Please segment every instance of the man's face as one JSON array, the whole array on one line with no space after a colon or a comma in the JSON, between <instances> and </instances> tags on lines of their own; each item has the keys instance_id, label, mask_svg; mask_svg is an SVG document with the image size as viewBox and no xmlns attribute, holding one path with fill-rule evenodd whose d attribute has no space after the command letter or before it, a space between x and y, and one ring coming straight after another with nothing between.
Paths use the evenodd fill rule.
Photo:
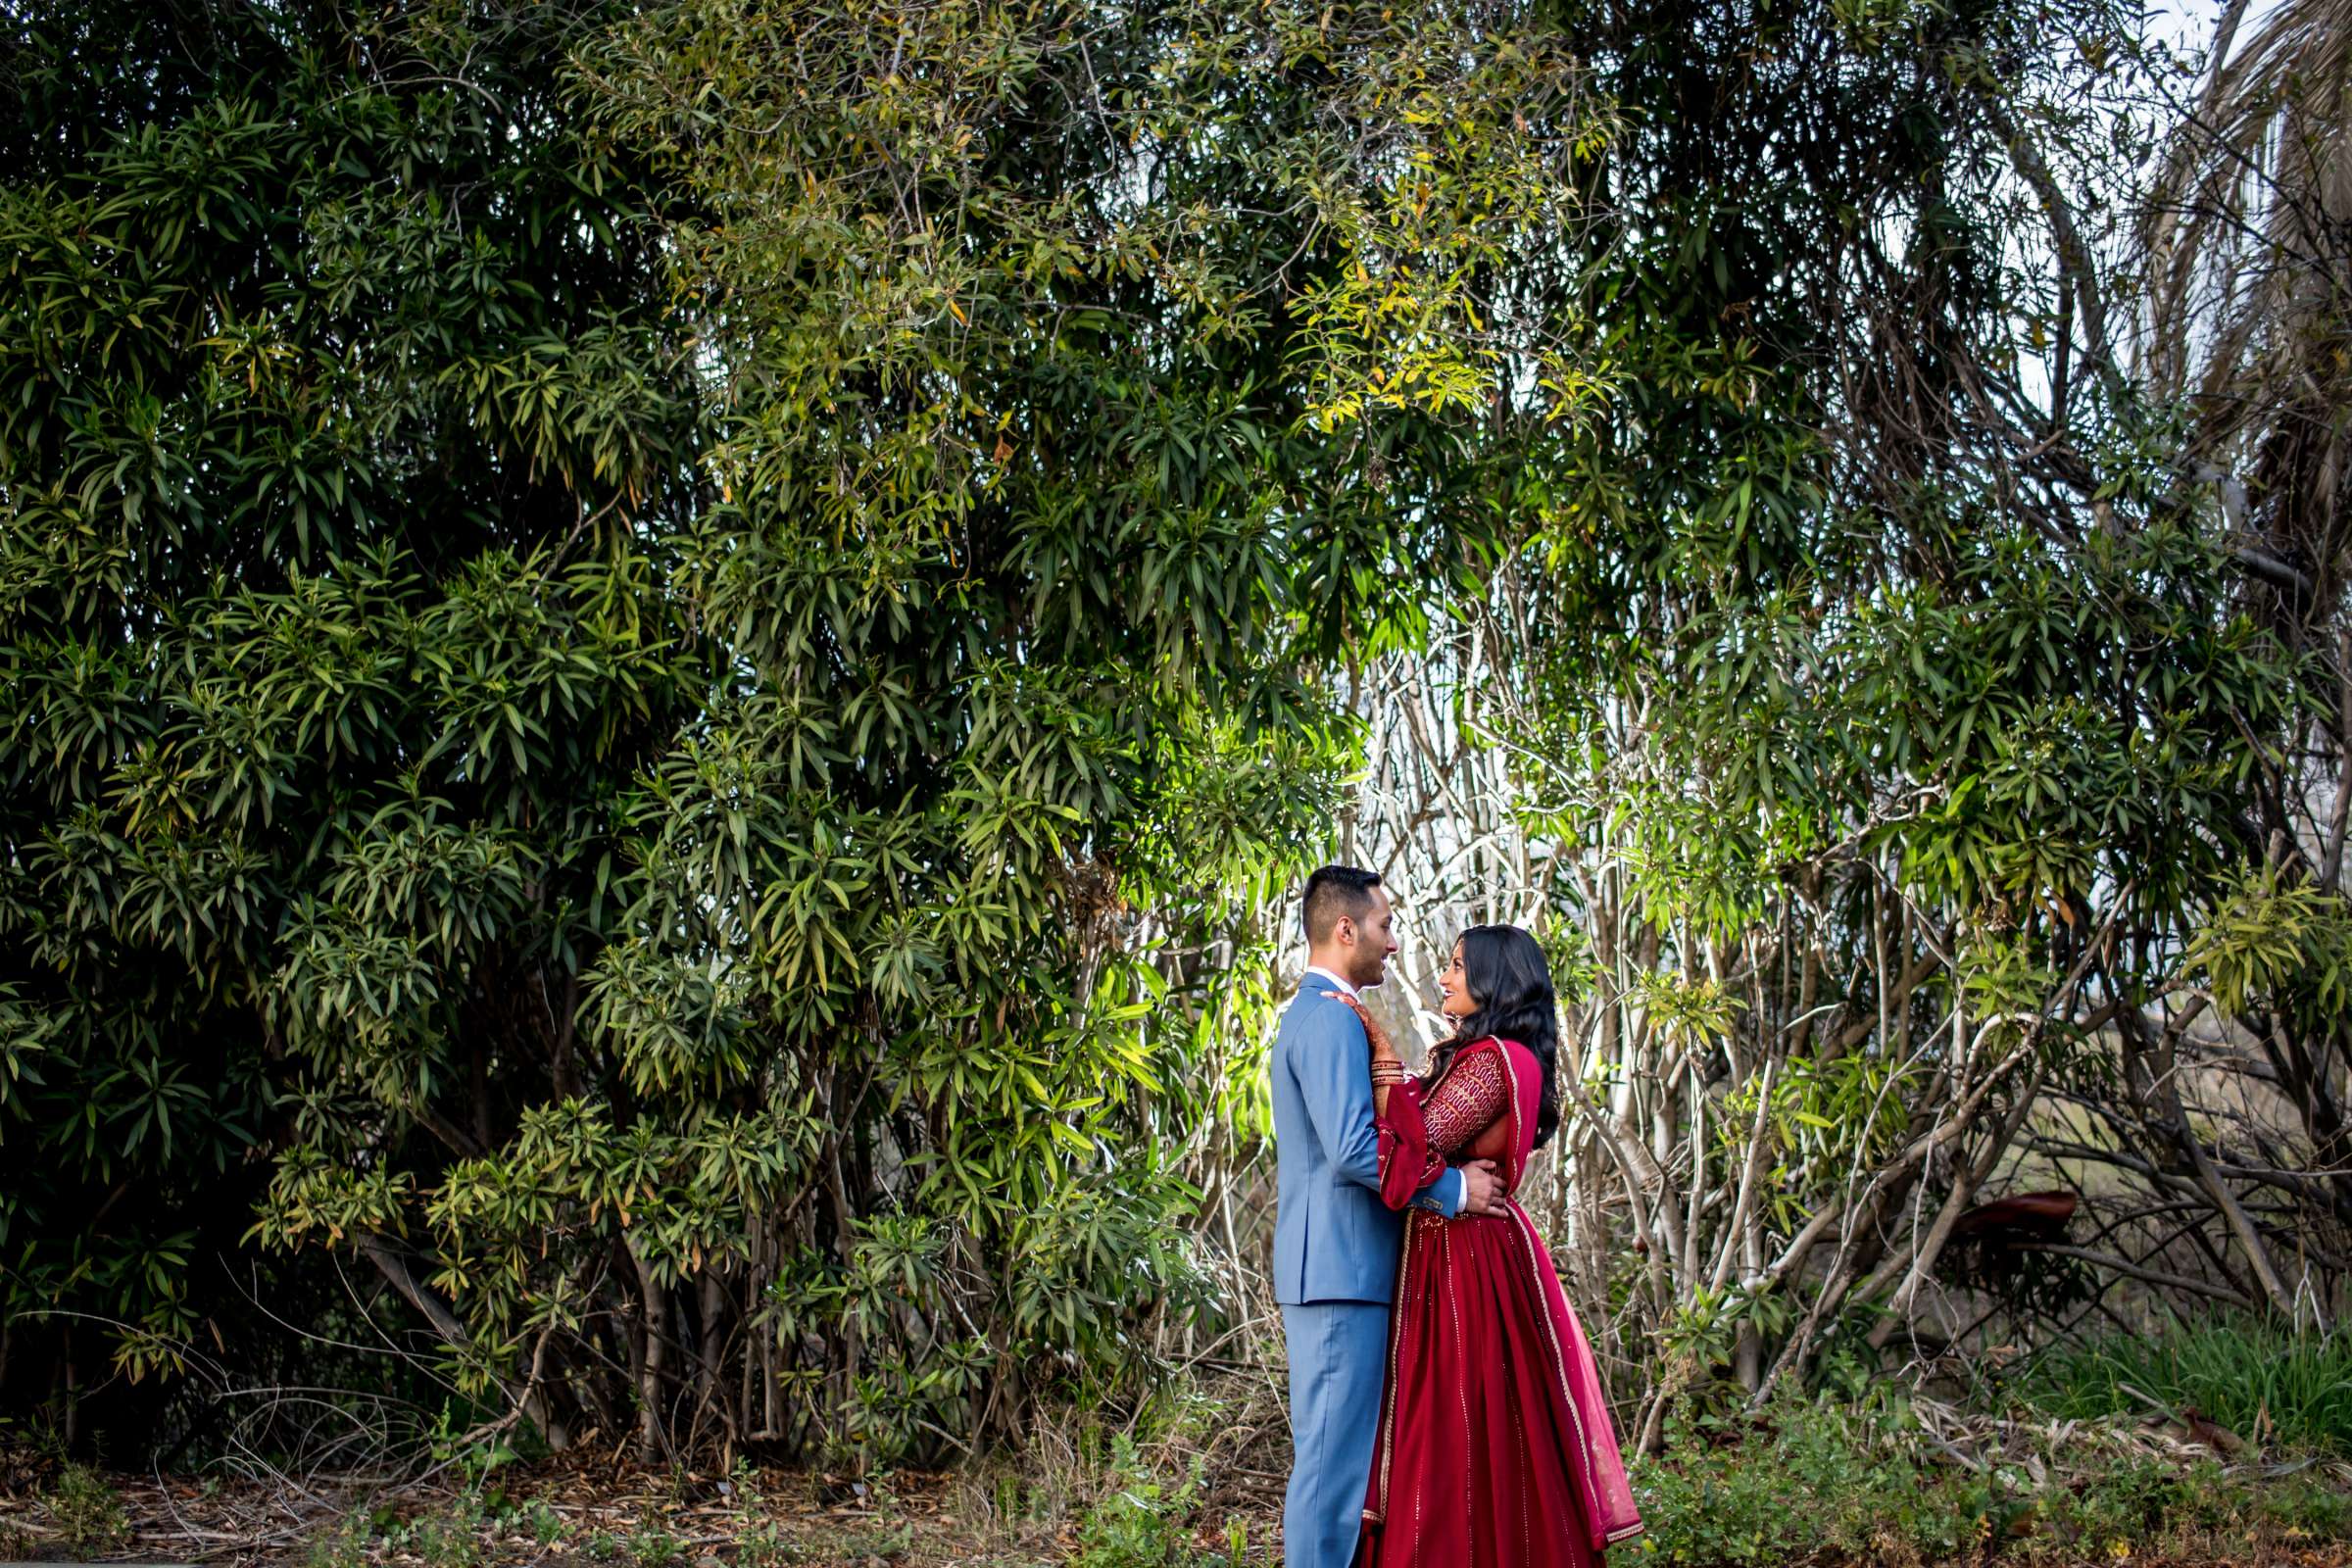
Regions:
<instances>
[{"instance_id":1,"label":"man's face","mask_svg":"<svg viewBox=\"0 0 2352 1568\"><path fill-rule=\"evenodd\" d=\"M1347 960L1346 979L1360 991L1379 985L1384 978L1386 961L1398 950L1393 935L1393 906L1384 889L1376 887L1371 890L1371 905L1360 921L1343 919L1338 932Z\"/></svg>"}]
</instances>

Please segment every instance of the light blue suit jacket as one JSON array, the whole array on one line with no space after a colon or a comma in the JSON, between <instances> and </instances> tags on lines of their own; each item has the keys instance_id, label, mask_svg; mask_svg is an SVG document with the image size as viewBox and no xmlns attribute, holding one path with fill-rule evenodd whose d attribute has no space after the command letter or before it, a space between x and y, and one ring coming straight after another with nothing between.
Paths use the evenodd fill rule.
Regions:
<instances>
[{"instance_id":1,"label":"light blue suit jacket","mask_svg":"<svg viewBox=\"0 0 2352 1568\"><path fill-rule=\"evenodd\" d=\"M1393 1297L1402 1236L1402 1219L1379 1198L1378 1150L1366 1038L1362 1023L1345 1004L1321 995L1329 986L1312 973L1282 1018L1270 1065L1278 1174L1274 1259L1275 1300L1283 1306L1322 1301L1389 1302ZM1462 1203L1462 1175L1450 1168L1416 1196L1415 1202L1453 1217Z\"/></svg>"}]
</instances>

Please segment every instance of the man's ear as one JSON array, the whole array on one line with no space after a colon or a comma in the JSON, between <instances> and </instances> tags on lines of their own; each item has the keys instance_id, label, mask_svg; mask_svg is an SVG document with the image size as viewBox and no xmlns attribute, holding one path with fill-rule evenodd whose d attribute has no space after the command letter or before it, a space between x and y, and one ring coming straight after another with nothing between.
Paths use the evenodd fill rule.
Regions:
<instances>
[{"instance_id":1,"label":"man's ear","mask_svg":"<svg viewBox=\"0 0 2352 1568\"><path fill-rule=\"evenodd\" d=\"M1341 915L1335 922L1333 933L1333 940L1336 945L1352 946L1358 938L1356 923L1351 916Z\"/></svg>"}]
</instances>

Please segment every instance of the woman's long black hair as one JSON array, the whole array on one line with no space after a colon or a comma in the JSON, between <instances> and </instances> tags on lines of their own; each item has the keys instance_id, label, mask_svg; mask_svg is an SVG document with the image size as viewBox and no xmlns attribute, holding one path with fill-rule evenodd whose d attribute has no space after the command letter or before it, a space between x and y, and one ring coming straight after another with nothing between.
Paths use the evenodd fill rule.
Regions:
<instances>
[{"instance_id":1,"label":"woman's long black hair","mask_svg":"<svg viewBox=\"0 0 2352 1568\"><path fill-rule=\"evenodd\" d=\"M1535 1054L1543 1070L1534 1147L1542 1148L1558 1126L1556 999L1546 959L1536 940L1524 929L1505 924L1468 927L1459 938L1467 990L1477 1009L1459 1021L1456 1033L1432 1050L1429 1082L1441 1079L1460 1048L1489 1036L1517 1041Z\"/></svg>"}]
</instances>

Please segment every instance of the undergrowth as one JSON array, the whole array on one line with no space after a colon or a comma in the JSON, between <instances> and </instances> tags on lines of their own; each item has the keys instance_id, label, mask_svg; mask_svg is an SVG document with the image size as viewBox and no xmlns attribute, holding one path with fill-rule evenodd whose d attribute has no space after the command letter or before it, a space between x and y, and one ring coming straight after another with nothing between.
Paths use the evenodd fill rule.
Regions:
<instances>
[{"instance_id":1,"label":"undergrowth","mask_svg":"<svg viewBox=\"0 0 2352 1568\"><path fill-rule=\"evenodd\" d=\"M1775 1400L1761 1416L1681 1416L1669 1421L1667 1452L1630 1467L1648 1533L1629 1555L1702 1568L1803 1564L1917 1565L1957 1562L2118 1560L2149 1553L2233 1557L2276 1543L2352 1543L2352 1498L2335 1472L2311 1460L2270 1475L2260 1467L2163 1455L2087 1427L2057 1440L2044 1427L2037 1449L2009 1445L1987 1459L1956 1459L1911 1421L1899 1397L1869 1407L1825 1404L1793 1394Z\"/></svg>"},{"instance_id":2,"label":"undergrowth","mask_svg":"<svg viewBox=\"0 0 2352 1568\"><path fill-rule=\"evenodd\" d=\"M1031 1427L1020 1447L982 1455L952 1474L845 1477L739 1466L721 1475L606 1473L618 1485L584 1484L586 1471L520 1464L466 1474L463 1488L420 1505L396 1494L367 1498L288 1554L311 1568L500 1568L523 1562L600 1568L688 1568L714 1555L733 1568L882 1563L897 1568L1269 1568L1279 1561L1277 1487L1286 1462L1278 1396L1260 1379L1167 1390L1135 1408L1063 1411ZM2277 1557L2277 1547L2352 1544L2352 1468L2319 1449L2226 1465L2173 1451L2134 1422L1964 1418L1911 1406L1893 1384L1852 1399L1784 1394L1757 1416L1683 1408L1669 1419L1665 1452L1631 1465L1647 1536L1610 1551L1613 1568L1655 1562L1698 1568L1984 1568L2125 1560L2246 1561ZM129 1547L121 1499L94 1471L59 1466L33 1518L90 1551Z\"/></svg>"},{"instance_id":3,"label":"undergrowth","mask_svg":"<svg viewBox=\"0 0 2352 1568\"><path fill-rule=\"evenodd\" d=\"M89 1467L75 1463L64 1466L47 1500L47 1511L65 1545L75 1554L86 1557L107 1554L122 1546L129 1534L127 1515L115 1489Z\"/></svg>"},{"instance_id":4,"label":"undergrowth","mask_svg":"<svg viewBox=\"0 0 2352 1568\"><path fill-rule=\"evenodd\" d=\"M2062 1418L2142 1417L2155 1410L2178 1418L2192 1412L2258 1446L2352 1457L2352 1334L2298 1334L2260 1320L2224 1316L2192 1323L2174 1320L2154 1335L2116 1334L2054 1348L2020 1378L2014 1392L2029 1404Z\"/></svg>"}]
</instances>

